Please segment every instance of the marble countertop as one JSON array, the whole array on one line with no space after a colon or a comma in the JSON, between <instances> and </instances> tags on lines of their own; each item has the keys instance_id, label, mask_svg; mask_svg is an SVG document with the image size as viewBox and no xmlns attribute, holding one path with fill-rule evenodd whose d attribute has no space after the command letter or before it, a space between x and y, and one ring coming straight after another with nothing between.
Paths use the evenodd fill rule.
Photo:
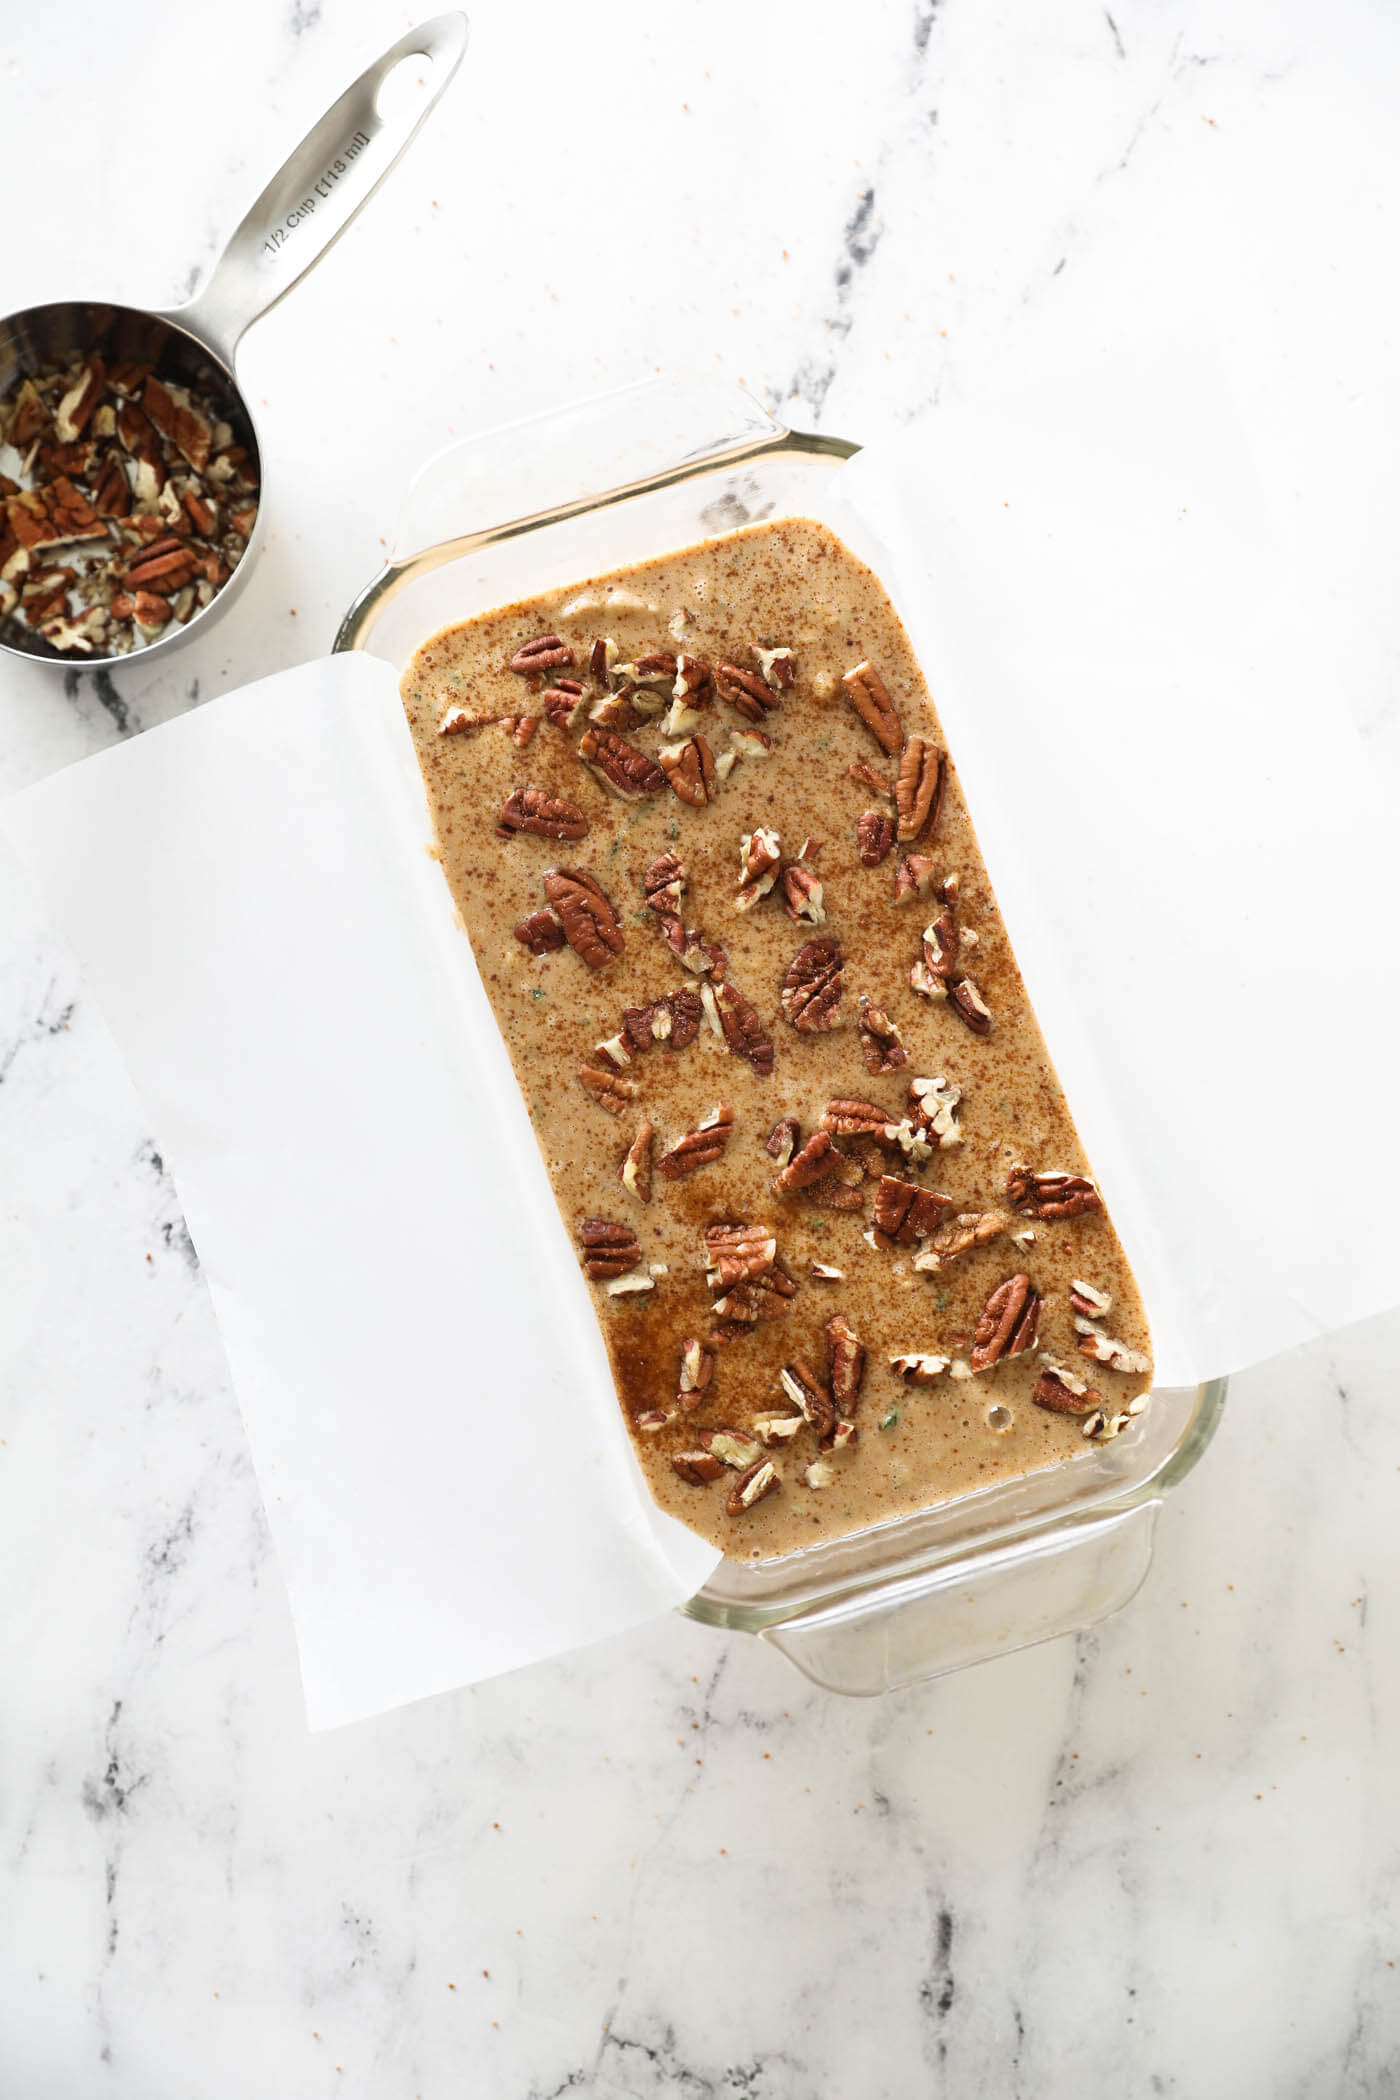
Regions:
<instances>
[{"instance_id":1,"label":"marble countertop","mask_svg":"<svg viewBox=\"0 0 1400 2100\"><path fill-rule=\"evenodd\" d=\"M7 860L0 860L0 1673L0 2091L8 2100L506 2096L860 2096L1376 2096L1400 2090L1400 1903L1397 1316L1372 1322L1237 1378L1215 1447L1165 1509L1145 1591L1098 1630L871 1703L820 1693L760 1643L672 1618L568 1659L323 1737L305 1732L290 1621L198 1262L158 1145L103 1025ZM1231 372L1280 531L1306 550L1339 634L1339 681L1382 772L1400 773L1393 573L1400 547L1399 388L1389 277L1400 207L1390 102L1400 23L1365 5L1121 4L880 0L854 10L712 0L701 16L619 0L588 10L482 1L463 74L385 191L314 276L250 335L240 364L276 474L270 541L239 604L187 652L109 677L0 667L0 793L325 647L347 600L380 562L408 471L449 437L678 364L725 372L798 422L864 439L1035 367L1049 347L1167 337L1204 344ZM245 0L211 86L212 17L159 0L121 17L83 0L33 17L0 57L0 164L10 197L2 307L85 290L166 305L189 293L280 152L410 16L361 1Z\"/></svg>"}]
</instances>

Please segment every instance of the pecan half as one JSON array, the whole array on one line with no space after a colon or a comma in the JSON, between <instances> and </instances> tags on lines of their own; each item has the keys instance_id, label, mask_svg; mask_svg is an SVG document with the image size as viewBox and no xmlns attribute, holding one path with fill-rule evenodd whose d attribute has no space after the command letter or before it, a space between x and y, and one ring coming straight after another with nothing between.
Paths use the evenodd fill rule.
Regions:
<instances>
[{"instance_id":1,"label":"pecan half","mask_svg":"<svg viewBox=\"0 0 1400 2100\"><path fill-rule=\"evenodd\" d=\"M715 667L714 681L720 697L735 708L750 721L760 722L765 713L778 706L778 701L759 675L728 663L721 663Z\"/></svg>"},{"instance_id":2,"label":"pecan half","mask_svg":"<svg viewBox=\"0 0 1400 2100\"><path fill-rule=\"evenodd\" d=\"M1046 1222L1073 1218L1102 1207L1102 1199L1095 1185L1085 1177L1053 1172L1033 1172L1022 1167L1012 1168L1006 1184L1006 1196L1014 1210Z\"/></svg>"},{"instance_id":3,"label":"pecan half","mask_svg":"<svg viewBox=\"0 0 1400 2100\"><path fill-rule=\"evenodd\" d=\"M787 1397L797 1407L819 1438L829 1435L835 1427L836 1411L830 1392L805 1359L799 1358L779 1371L780 1382Z\"/></svg>"},{"instance_id":4,"label":"pecan half","mask_svg":"<svg viewBox=\"0 0 1400 2100\"><path fill-rule=\"evenodd\" d=\"M737 1284L752 1281L772 1269L776 1255L776 1238L766 1226L741 1224L708 1226L704 1235L708 1280L713 1288L726 1290Z\"/></svg>"},{"instance_id":5,"label":"pecan half","mask_svg":"<svg viewBox=\"0 0 1400 2100\"><path fill-rule=\"evenodd\" d=\"M733 1127L735 1110L727 1104L719 1104L696 1129L687 1133L657 1161L657 1169L666 1179L674 1181L713 1163L723 1154Z\"/></svg>"},{"instance_id":6,"label":"pecan half","mask_svg":"<svg viewBox=\"0 0 1400 2100\"><path fill-rule=\"evenodd\" d=\"M736 1284L724 1295L714 1300L713 1309L716 1315L735 1323L738 1331L746 1331L755 1324L770 1322L789 1313L798 1286L779 1264L756 1278Z\"/></svg>"},{"instance_id":7,"label":"pecan half","mask_svg":"<svg viewBox=\"0 0 1400 2100\"><path fill-rule=\"evenodd\" d=\"M739 1517L768 1495L780 1489L781 1479L771 1460L761 1458L738 1476L729 1490L725 1503L726 1513L732 1517Z\"/></svg>"},{"instance_id":8,"label":"pecan half","mask_svg":"<svg viewBox=\"0 0 1400 2100\"><path fill-rule=\"evenodd\" d=\"M585 1271L591 1280L599 1281L622 1275L638 1266L641 1260L641 1249L635 1233L631 1227L595 1217L581 1221L578 1238Z\"/></svg>"},{"instance_id":9,"label":"pecan half","mask_svg":"<svg viewBox=\"0 0 1400 2100\"><path fill-rule=\"evenodd\" d=\"M899 1121L876 1103L854 1098L841 1098L827 1104L820 1117L820 1128L838 1137L868 1137L887 1150L899 1150Z\"/></svg>"},{"instance_id":10,"label":"pecan half","mask_svg":"<svg viewBox=\"0 0 1400 2100\"><path fill-rule=\"evenodd\" d=\"M1068 1368L1046 1360L1046 1365L1032 1391L1032 1402L1048 1411L1076 1416L1089 1415L1104 1404L1102 1394Z\"/></svg>"},{"instance_id":11,"label":"pecan half","mask_svg":"<svg viewBox=\"0 0 1400 2100\"><path fill-rule=\"evenodd\" d=\"M1004 1214L993 1211L985 1213L960 1213L940 1224L914 1261L915 1270L930 1271L945 1268L973 1249L992 1242L1004 1233L1008 1222Z\"/></svg>"},{"instance_id":12,"label":"pecan half","mask_svg":"<svg viewBox=\"0 0 1400 2100\"><path fill-rule=\"evenodd\" d=\"M937 887L934 879L935 859L929 854L910 854L899 859L896 865L894 903L899 906L926 899Z\"/></svg>"},{"instance_id":13,"label":"pecan half","mask_svg":"<svg viewBox=\"0 0 1400 2100\"><path fill-rule=\"evenodd\" d=\"M995 1367L1003 1358L1020 1354L1035 1345L1042 1302L1028 1276L1022 1273L1006 1278L990 1295L979 1319L969 1357L971 1370L978 1372Z\"/></svg>"},{"instance_id":14,"label":"pecan half","mask_svg":"<svg viewBox=\"0 0 1400 2100\"><path fill-rule=\"evenodd\" d=\"M794 923L824 924L826 917L823 902L823 886L812 864L820 850L820 844L807 839L796 858L782 870L780 882L785 912Z\"/></svg>"},{"instance_id":15,"label":"pecan half","mask_svg":"<svg viewBox=\"0 0 1400 2100\"><path fill-rule=\"evenodd\" d=\"M667 775L652 758L614 731L590 723L579 742L578 753L581 760L601 783L622 800L636 799L661 792L667 784Z\"/></svg>"},{"instance_id":16,"label":"pecan half","mask_svg":"<svg viewBox=\"0 0 1400 2100\"><path fill-rule=\"evenodd\" d=\"M585 704L586 692L582 683L569 679L561 679L542 693L541 704L546 718L556 727L566 732L573 727Z\"/></svg>"},{"instance_id":17,"label":"pecan half","mask_svg":"<svg viewBox=\"0 0 1400 2100\"><path fill-rule=\"evenodd\" d=\"M725 1468L722 1460L707 1450L671 1454L670 1462L673 1469L683 1482L696 1486L708 1485L723 1476Z\"/></svg>"},{"instance_id":18,"label":"pecan half","mask_svg":"<svg viewBox=\"0 0 1400 2100\"><path fill-rule=\"evenodd\" d=\"M781 992L782 1009L790 1024L801 1033L829 1030L839 1024L840 1016L838 1010L844 988L843 953L840 941L832 937L819 937L805 943L788 967Z\"/></svg>"},{"instance_id":19,"label":"pecan half","mask_svg":"<svg viewBox=\"0 0 1400 2100\"><path fill-rule=\"evenodd\" d=\"M621 1115L636 1094L636 1084L613 1069L585 1065L578 1073L579 1083L599 1107L614 1116Z\"/></svg>"},{"instance_id":20,"label":"pecan half","mask_svg":"<svg viewBox=\"0 0 1400 2100\"><path fill-rule=\"evenodd\" d=\"M532 714L508 716L502 719L502 725L518 748L525 749L532 740L539 726L540 717Z\"/></svg>"},{"instance_id":21,"label":"pecan half","mask_svg":"<svg viewBox=\"0 0 1400 2100\"><path fill-rule=\"evenodd\" d=\"M669 995L667 1002L670 1012L670 1030L666 1040L671 1051L681 1051L695 1041L700 1031L703 1010L700 994L687 985Z\"/></svg>"},{"instance_id":22,"label":"pecan half","mask_svg":"<svg viewBox=\"0 0 1400 2100\"><path fill-rule=\"evenodd\" d=\"M946 761L942 752L928 740L912 734L905 741L900 757L894 791L898 818L898 837L901 844L915 841L937 825L946 784Z\"/></svg>"},{"instance_id":23,"label":"pecan half","mask_svg":"<svg viewBox=\"0 0 1400 2100\"><path fill-rule=\"evenodd\" d=\"M514 929L514 936L534 957L555 951L566 944L566 936L562 923L552 910L543 909L518 922Z\"/></svg>"},{"instance_id":24,"label":"pecan half","mask_svg":"<svg viewBox=\"0 0 1400 2100\"><path fill-rule=\"evenodd\" d=\"M827 1350L828 1382L834 1406L839 1416L851 1415L854 1411L864 1374L866 1355L864 1347L844 1316L837 1315L827 1321L825 1331Z\"/></svg>"},{"instance_id":25,"label":"pecan half","mask_svg":"<svg viewBox=\"0 0 1400 2100\"><path fill-rule=\"evenodd\" d=\"M624 939L615 911L595 878L584 870L564 868L546 871L543 881L546 897L562 918L567 942L591 968L602 967L623 951Z\"/></svg>"},{"instance_id":26,"label":"pecan half","mask_svg":"<svg viewBox=\"0 0 1400 2100\"><path fill-rule=\"evenodd\" d=\"M991 1011L987 1006L974 980L968 975L949 984L947 994L949 1007L976 1036L985 1037L990 1033L993 1024Z\"/></svg>"},{"instance_id":27,"label":"pecan half","mask_svg":"<svg viewBox=\"0 0 1400 2100\"><path fill-rule=\"evenodd\" d=\"M586 835L588 828L587 818L577 805L537 785L513 788L502 807L497 825L498 836L506 838L522 832L557 840L578 840Z\"/></svg>"},{"instance_id":28,"label":"pecan half","mask_svg":"<svg viewBox=\"0 0 1400 2100\"><path fill-rule=\"evenodd\" d=\"M740 846L741 869L738 889L733 901L733 909L738 912L748 911L773 889L781 860L779 835L775 830L759 828L742 836Z\"/></svg>"},{"instance_id":29,"label":"pecan half","mask_svg":"<svg viewBox=\"0 0 1400 2100\"><path fill-rule=\"evenodd\" d=\"M880 675L868 661L862 661L843 675L841 682L856 710L885 752L891 755L899 751L903 740L900 720L890 695Z\"/></svg>"},{"instance_id":30,"label":"pecan half","mask_svg":"<svg viewBox=\"0 0 1400 2100\"><path fill-rule=\"evenodd\" d=\"M664 914L673 913L679 909L686 871L683 863L678 855L669 851L658 856L649 863L643 875L643 886L646 903L652 910Z\"/></svg>"},{"instance_id":31,"label":"pecan half","mask_svg":"<svg viewBox=\"0 0 1400 2100\"><path fill-rule=\"evenodd\" d=\"M555 634L542 634L521 645L509 661L508 670L523 676L573 665L574 653L571 647Z\"/></svg>"},{"instance_id":32,"label":"pecan half","mask_svg":"<svg viewBox=\"0 0 1400 2100\"><path fill-rule=\"evenodd\" d=\"M786 1168L792 1158L801 1131L797 1117L785 1116L775 1123L765 1142L765 1150L780 1168Z\"/></svg>"},{"instance_id":33,"label":"pecan half","mask_svg":"<svg viewBox=\"0 0 1400 2100\"><path fill-rule=\"evenodd\" d=\"M856 827L858 851L861 862L868 867L878 866L885 860L893 846L895 838L895 821L888 813L868 809L859 816Z\"/></svg>"},{"instance_id":34,"label":"pecan half","mask_svg":"<svg viewBox=\"0 0 1400 2100\"><path fill-rule=\"evenodd\" d=\"M631 1195L644 1205L650 1204L652 1192L652 1149L654 1129L650 1121L643 1121L619 1168L618 1179Z\"/></svg>"},{"instance_id":35,"label":"pecan half","mask_svg":"<svg viewBox=\"0 0 1400 2100\"><path fill-rule=\"evenodd\" d=\"M749 1062L760 1077L771 1076L775 1063L775 1050L752 1003L733 984L723 983L719 986L717 1001L723 1036L731 1052Z\"/></svg>"},{"instance_id":36,"label":"pecan half","mask_svg":"<svg viewBox=\"0 0 1400 2100\"><path fill-rule=\"evenodd\" d=\"M682 1341L677 1387L677 1401L683 1411L691 1411L699 1405L712 1379L715 1359L713 1351L697 1338L689 1336Z\"/></svg>"},{"instance_id":37,"label":"pecan half","mask_svg":"<svg viewBox=\"0 0 1400 2100\"><path fill-rule=\"evenodd\" d=\"M877 1184L872 1223L872 1235L876 1246L886 1250L897 1244L911 1245L931 1234L952 1206L952 1199L937 1192L920 1189L913 1184L896 1177L884 1175Z\"/></svg>"},{"instance_id":38,"label":"pecan half","mask_svg":"<svg viewBox=\"0 0 1400 2100\"><path fill-rule=\"evenodd\" d=\"M666 782L681 801L691 807L702 808L714 797L718 786L714 753L706 737L697 734L679 743L660 746L657 759Z\"/></svg>"},{"instance_id":39,"label":"pecan half","mask_svg":"<svg viewBox=\"0 0 1400 2100\"><path fill-rule=\"evenodd\" d=\"M964 1142L955 1115L961 1099L961 1089L941 1075L932 1078L913 1078L909 1085L910 1111L915 1130L935 1148L952 1148Z\"/></svg>"},{"instance_id":40,"label":"pecan half","mask_svg":"<svg viewBox=\"0 0 1400 2100\"><path fill-rule=\"evenodd\" d=\"M772 1186L775 1191L793 1193L807 1188L833 1174L842 1163L841 1156L833 1144L829 1132L818 1130L795 1154L774 1179Z\"/></svg>"},{"instance_id":41,"label":"pecan half","mask_svg":"<svg viewBox=\"0 0 1400 2100\"><path fill-rule=\"evenodd\" d=\"M907 1054L897 1027L882 1009L874 1005L867 995L861 994L858 1003L858 1037L865 1068L873 1075L880 1075L901 1068L907 1061Z\"/></svg>"}]
</instances>

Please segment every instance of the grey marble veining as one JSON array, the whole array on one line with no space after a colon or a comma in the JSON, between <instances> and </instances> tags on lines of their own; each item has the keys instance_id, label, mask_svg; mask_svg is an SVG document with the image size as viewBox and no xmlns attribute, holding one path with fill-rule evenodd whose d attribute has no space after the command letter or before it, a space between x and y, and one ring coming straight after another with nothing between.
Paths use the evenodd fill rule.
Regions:
<instances>
[{"instance_id":1,"label":"grey marble veining","mask_svg":"<svg viewBox=\"0 0 1400 2100\"><path fill-rule=\"evenodd\" d=\"M466 2096L910 2100L935 2095L1371 2100L1400 2091L1397 1538L1399 1317L1374 1322L1237 1379L1216 1448L1162 1514L1152 1576L1131 1609L1091 1633L875 1703L830 1698L759 1643L672 1619L560 1662L322 1738L304 1732L291 1626L205 1289L160 1149L99 1016L0 859L0 1857L0 2094L7 2100ZM0 669L0 791L18 786L327 644L343 605L380 560L407 473L449 437L660 368L717 365L798 421L866 437L1133 330L1206 345L1230 371L1279 530L1310 550L1322 594L1349 612L1339 684L1384 772L1400 750L1392 576L1400 529L1389 270L1400 194L1387 118L1399 30L1382 11L1136 1L1056 10L900 0L842 12L713 0L702 23L614 0L599 12L481 6L463 79L362 224L247 344L242 368L275 466L273 534L230 619L182 656L106 678ZM156 0L131 24L84 3L28 22L0 59L8 195L46 194L7 230L5 305L85 286L157 301L185 296L289 139L399 27L361 0L325 7L247 0L211 91L207 23ZM182 153L134 107L182 112L200 145Z\"/></svg>"}]
</instances>

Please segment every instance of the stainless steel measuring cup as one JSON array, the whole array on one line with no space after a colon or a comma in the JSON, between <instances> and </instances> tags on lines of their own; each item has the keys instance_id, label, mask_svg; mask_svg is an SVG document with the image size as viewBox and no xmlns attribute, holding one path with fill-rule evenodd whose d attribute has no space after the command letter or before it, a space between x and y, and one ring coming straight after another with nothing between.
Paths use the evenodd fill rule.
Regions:
<instances>
[{"instance_id":1,"label":"stainless steel measuring cup","mask_svg":"<svg viewBox=\"0 0 1400 2100\"><path fill-rule=\"evenodd\" d=\"M126 362L154 365L157 375L210 397L251 459L259 489L257 515L247 546L229 578L205 606L132 653L142 659L177 646L229 607L247 580L266 519L266 469L251 410L234 377L235 350L245 331L283 297L326 253L391 170L451 80L466 47L467 18L454 11L434 18L400 38L330 108L273 177L237 228L198 295L182 308L155 312L103 302L63 301L28 308L0 320L0 399L21 379L69 358L100 354L107 365ZM0 623L0 649L86 671L130 661L130 657L56 651L38 631L9 618ZM416 99L396 98L386 115L379 108L381 90L391 74L411 59L428 60L431 70Z\"/></svg>"}]
</instances>

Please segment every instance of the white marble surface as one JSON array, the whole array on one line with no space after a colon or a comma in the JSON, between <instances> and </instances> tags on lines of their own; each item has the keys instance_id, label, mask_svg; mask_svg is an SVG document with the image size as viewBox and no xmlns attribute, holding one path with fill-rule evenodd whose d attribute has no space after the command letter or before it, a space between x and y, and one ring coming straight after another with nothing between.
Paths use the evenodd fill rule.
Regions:
<instances>
[{"instance_id":1,"label":"white marble surface","mask_svg":"<svg viewBox=\"0 0 1400 2100\"><path fill-rule=\"evenodd\" d=\"M204 1289L157 1144L98 1018L5 864L0 865L0 1909L0 2092L6 2100L496 2096L987 2095L1376 2096L1400 2092L1397 1528L1399 1318L1379 1321L1238 1379L1216 1448L1167 1509L1147 1590L1101 1630L870 1705L818 1694L757 1643L671 1620L558 1664L319 1739L305 1734L288 1616ZM716 364L801 420L863 437L1084 344L1166 336L1204 345L1232 371L1276 531L1307 552L1338 637L1339 674L1379 767L1400 768L1392 573L1400 550L1399 387L1390 285L1399 211L1390 113L1400 21L1374 6L924 4L528 8L483 0L465 73L386 191L313 279L248 340L243 368L279 478L272 537L247 594L205 643L112 681L0 669L0 789L21 785L222 689L325 648L341 607L378 560L407 470L446 436L661 367ZM277 153L409 17L367 4L244 0L235 31L166 0L115 13L77 0L31 16L0 53L0 166L9 198L1 305L87 288L168 303L191 286Z\"/></svg>"}]
</instances>

